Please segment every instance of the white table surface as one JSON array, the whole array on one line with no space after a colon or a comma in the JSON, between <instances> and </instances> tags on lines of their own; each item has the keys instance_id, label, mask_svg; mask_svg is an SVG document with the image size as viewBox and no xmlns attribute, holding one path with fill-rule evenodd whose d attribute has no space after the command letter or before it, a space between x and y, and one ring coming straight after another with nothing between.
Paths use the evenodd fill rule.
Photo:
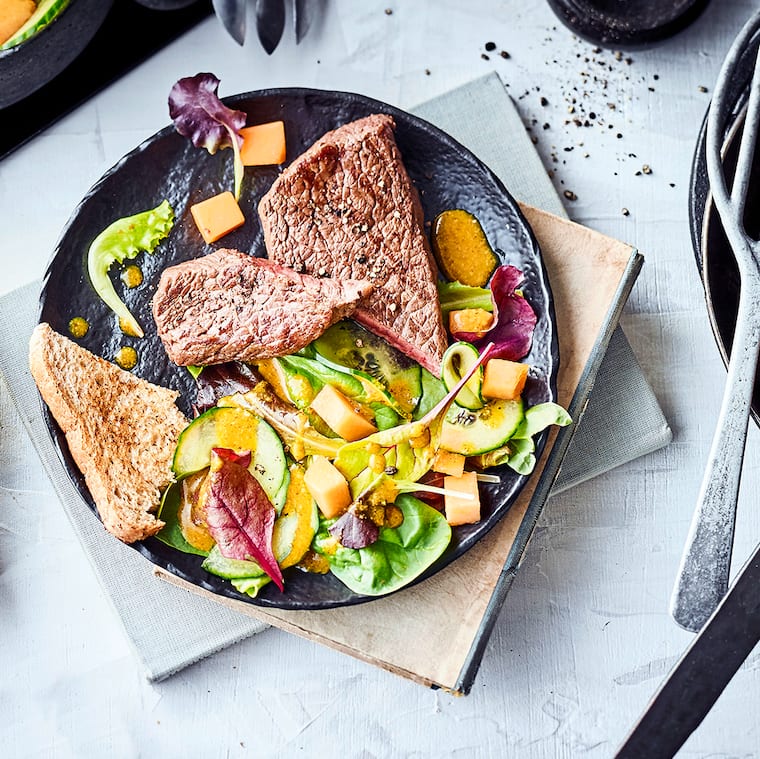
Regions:
<instances>
[{"instance_id":1,"label":"white table surface","mask_svg":"<svg viewBox=\"0 0 760 759\"><path fill-rule=\"evenodd\" d=\"M175 79L207 70L220 77L220 95L275 86L305 86L357 91L404 107L414 104L490 71L499 72L538 139L538 148L559 189L576 193L567 208L575 220L637 246L647 259L622 320L625 331L673 429L671 446L550 499L493 633L472 692L466 699L435 692L281 631L269 630L153 686L145 681L14 413L4 387L0 390L0 753L6 756L113 757L337 755L355 757L447 756L610 757L692 637L669 618L668 602L717 414L725 373L713 340L688 233L687 186L696 136L717 72L730 42L757 5L749 0L716 1L688 31L647 51L632 51L630 64L573 37L542 2L461 0L332 0L322 21L297 48L290 31L271 58L263 52L251 28L245 47L236 46L213 17L0 163L0 295L41 276L61 229L85 192L119 157L169 121L165 98ZM760 655L756 649L682 751L681 756L755 756L760 752ZM756 427L751 426L738 521L734 565L740 567L760 537L760 512L752 504L760 483L760 452ZM598 118L588 129L563 122L592 111ZM498 45L487 61L481 56L489 40ZM635 176L645 163L653 173Z\"/></svg>"}]
</instances>

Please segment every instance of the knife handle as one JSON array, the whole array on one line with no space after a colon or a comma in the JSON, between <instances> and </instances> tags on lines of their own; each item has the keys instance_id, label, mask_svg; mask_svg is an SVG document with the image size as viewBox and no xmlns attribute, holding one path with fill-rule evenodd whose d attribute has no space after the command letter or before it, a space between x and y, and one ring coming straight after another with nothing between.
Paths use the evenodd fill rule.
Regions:
<instances>
[{"instance_id":1,"label":"knife handle","mask_svg":"<svg viewBox=\"0 0 760 759\"><path fill-rule=\"evenodd\" d=\"M671 613L678 624L690 631L699 631L723 598L728 588L736 509L757 363L760 350L760 276L756 272L755 281L742 282L739 307L724 396L695 511L671 601Z\"/></svg>"}]
</instances>

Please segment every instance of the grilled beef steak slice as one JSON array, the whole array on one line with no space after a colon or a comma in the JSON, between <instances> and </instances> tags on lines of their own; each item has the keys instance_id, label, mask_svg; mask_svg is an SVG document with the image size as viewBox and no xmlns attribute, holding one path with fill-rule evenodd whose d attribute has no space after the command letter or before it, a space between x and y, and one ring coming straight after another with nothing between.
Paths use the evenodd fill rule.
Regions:
<instances>
[{"instance_id":1,"label":"grilled beef steak slice","mask_svg":"<svg viewBox=\"0 0 760 759\"><path fill-rule=\"evenodd\" d=\"M323 279L299 274L281 265L229 249L219 249L203 257L169 267L162 273L152 304L157 331L171 360L179 365L207 365L233 361L250 361L284 355L298 351L324 332L329 326L352 313L362 297L371 292L373 286L369 282Z\"/></svg>"},{"instance_id":2,"label":"grilled beef steak slice","mask_svg":"<svg viewBox=\"0 0 760 759\"><path fill-rule=\"evenodd\" d=\"M280 175L258 206L269 258L299 271L342 279L367 279L376 287L358 308L352 317L439 376L446 340L436 288L437 270L423 227L423 213L418 194L406 171L393 134L395 124L391 116L378 114L354 121L324 135Z\"/></svg>"}]
</instances>

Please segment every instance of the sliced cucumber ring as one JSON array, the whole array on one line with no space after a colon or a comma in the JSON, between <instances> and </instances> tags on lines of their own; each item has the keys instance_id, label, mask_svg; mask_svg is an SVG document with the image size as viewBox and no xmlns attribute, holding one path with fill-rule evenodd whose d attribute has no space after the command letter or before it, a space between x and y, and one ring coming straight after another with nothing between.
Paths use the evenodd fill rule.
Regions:
<instances>
[{"instance_id":1,"label":"sliced cucumber ring","mask_svg":"<svg viewBox=\"0 0 760 759\"><path fill-rule=\"evenodd\" d=\"M452 390L478 360L480 355L476 347L467 342L461 341L451 344L444 354L442 362L442 379L448 392ZM455 405L471 410L477 410L484 407L484 402L481 395L481 390L483 379L483 369L481 365L475 372L455 398Z\"/></svg>"},{"instance_id":2,"label":"sliced cucumber ring","mask_svg":"<svg viewBox=\"0 0 760 759\"><path fill-rule=\"evenodd\" d=\"M474 456L494 450L504 445L514 434L524 417L523 404L522 400L493 400L480 409L470 410L452 405L442 425L440 447L447 451L468 456Z\"/></svg>"},{"instance_id":3,"label":"sliced cucumber ring","mask_svg":"<svg viewBox=\"0 0 760 759\"><path fill-rule=\"evenodd\" d=\"M226 448L238 451L251 451L250 473L256 478L271 501L281 509L283 499L280 490L288 472L283 446L276 432L268 423L240 407L213 407L192 421L180 435L171 468L179 479L210 466L212 448Z\"/></svg>"}]
</instances>

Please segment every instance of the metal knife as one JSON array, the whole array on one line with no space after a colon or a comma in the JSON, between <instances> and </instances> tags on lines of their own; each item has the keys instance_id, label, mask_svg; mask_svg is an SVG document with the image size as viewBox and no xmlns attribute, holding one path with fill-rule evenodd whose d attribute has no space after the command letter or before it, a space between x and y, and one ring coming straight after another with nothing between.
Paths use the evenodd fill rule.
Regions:
<instances>
[{"instance_id":1,"label":"metal knife","mask_svg":"<svg viewBox=\"0 0 760 759\"><path fill-rule=\"evenodd\" d=\"M324 4L324 0L293 0L293 11L296 40L296 44L299 44L308 32L314 20L318 17L322 10Z\"/></svg>"},{"instance_id":2,"label":"metal knife","mask_svg":"<svg viewBox=\"0 0 760 759\"><path fill-rule=\"evenodd\" d=\"M637 724L628 736L616 755L617 759L630 759L642 757L672 757L703 720L736 672L760 639L760 545L752 556L739 573L725 597L678 662L649 704Z\"/></svg>"},{"instance_id":3,"label":"metal knife","mask_svg":"<svg viewBox=\"0 0 760 759\"><path fill-rule=\"evenodd\" d=\"M212 4L216 15L219 19L226 30L241 47L244 43L246 30L246 10L247 4L246 0L212 0Z\"/></svg>"},{"instance_id":4,"label":"metal knife","mask_svg":"<svg viewBox=\"0 0 760 759\"><path fill-rule=\"evenodd\" d=\"M266 52L271 55L279 43L285 27L285 0L256 0L256 27L259 38Z\"/></svg>"}]
</instances>

